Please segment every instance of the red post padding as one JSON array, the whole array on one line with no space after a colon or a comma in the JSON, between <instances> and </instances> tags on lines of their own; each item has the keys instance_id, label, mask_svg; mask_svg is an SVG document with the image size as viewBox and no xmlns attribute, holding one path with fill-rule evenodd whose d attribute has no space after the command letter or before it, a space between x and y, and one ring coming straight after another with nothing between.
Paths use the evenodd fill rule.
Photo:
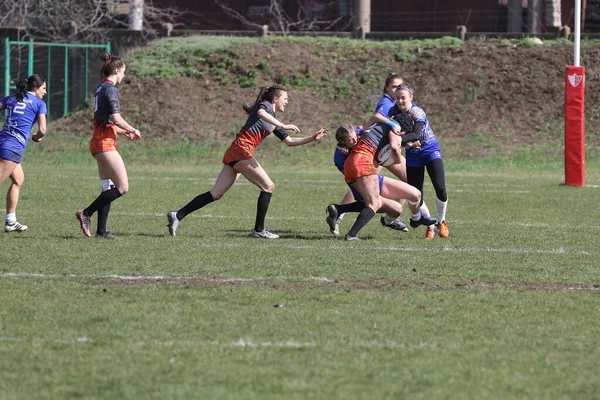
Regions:
<instances>
[{"instance_id":1,"label":"red post padding","mask_svg":"<svg viewBox=\"0 0 600 400\"><path fill-rule=\"evenodd\" d=\"M584 140L585 128L584 123L585 75L585 68L581 66L567 66L566 73L565 100L565 184L572 186L585 186L585 149Z\"/></svg>"}]
</instances>

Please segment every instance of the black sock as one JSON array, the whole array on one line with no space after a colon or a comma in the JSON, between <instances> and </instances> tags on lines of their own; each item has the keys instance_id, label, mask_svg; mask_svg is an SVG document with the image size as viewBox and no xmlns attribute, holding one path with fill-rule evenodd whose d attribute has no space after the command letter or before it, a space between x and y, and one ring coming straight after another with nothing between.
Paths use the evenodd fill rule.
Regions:
<instances>
[{"instance_id":1,"label":"black sock","mask_svg":"<svg viewBox=\"0 0 600 400\"><path fill-rule=\"evenodd\" d=\"M371 208L365 207L359 214L356 221L348 233L347 236L353 237L357 236L358 232L374 217L375 213Z\"/></svg>"},{"instance_id":2,"label":"black sock","mask_svg":"<svg viewBox=\"0 0 600 400\"><path fill-rule=\"evenodd\" d=\"M107 204L109 204L113 201L122 196L117 188L113 188L102 192L87 208L82 211L87 216L91 216L97 211Z\"/></svg>"},{"instance_id":3,"label":"black sock","mask_svg":"<svg viewBox=\"0 0 600 400\"><path fill-rule=\"evenodd\" d=\"M214 201L213 195L209 191L197 196L186 205L177 212L177 219L181 220L191 213L197 210Z\"/></svg>"},{"instance_id":4,"label":"black sock","mask_svg":"<svg viewBox=\"0 0 600 400\"><path fill-rule=\"evenodd\" d=\"M100 235L105 233L107 232L107 228L106 228L108 216L111 207L111 203L108 203L98 210L97 232L96 233Z\"/></svg>"},{"instance_id":5,"label":"black sock","mask_svg":"<svg viewBox=\"0 0 600 400\"><path fill-rule=\"evenodd\" d=\"M359 212L363 209L365 208L365 203L361 201L362 202L356 202L345 204L338 205L336 204L335 206L338 211L338 214L341 214L349 212Z\"/></svg>"},{"instance_id":6,"label":"black sock","mask_svg":"<svg viewBox=\"0 0 600 400\"><path fill-rule=\"evenodd\" d=\"M256 217L255 226L254 230L257 232L261 232L264 228L264 222L269 205L273 193L261 191L258 199L257 206L257 212Z\"/></svg>"}]
</instances>

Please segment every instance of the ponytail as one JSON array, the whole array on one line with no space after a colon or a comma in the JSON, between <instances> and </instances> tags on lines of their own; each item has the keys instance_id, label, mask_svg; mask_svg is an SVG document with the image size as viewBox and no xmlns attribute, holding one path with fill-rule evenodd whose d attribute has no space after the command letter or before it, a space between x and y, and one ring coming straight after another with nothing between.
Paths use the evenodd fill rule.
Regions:
<instances>
[{"instance_id":1,"label":"ponytail","mask_svg":"<svg viewBox=\"0 0 600 400\"><path fill-rule=\"evenodd\" d=\"M33 74L26 79L19 81L16 86L16 91L15 96L18 101L22 101L27 93L27 92L35 90L41 87L45 83L45 79L41 76L37 74Z\"/></svg>"},{"instance_id":2,"label":"ponytail","mask_svg":"<svg viewBox=\"0 0 600 400\"><path fill-rule=\"evenodd\" d=\"M278 85L274 85L269 87L263 87L259 93L255 101L252 105L243 104L243 108L245 112L249 114L258 104L264 101L272 102L275 97L279 97L282 93L288 91L285 87Z\"/></svg>"},{"instance_id":3,"label":"ponytail","mask_svg":"<svg viewBox=\"0 0 600 400\"><path fill-rule=\"evenodd\" d=\"M19 81L16 86L16 90L15 95L16 98L19 102L23 100L28 91L28 81L29 80L26 79Z\"/></svg>"}]
</instances>

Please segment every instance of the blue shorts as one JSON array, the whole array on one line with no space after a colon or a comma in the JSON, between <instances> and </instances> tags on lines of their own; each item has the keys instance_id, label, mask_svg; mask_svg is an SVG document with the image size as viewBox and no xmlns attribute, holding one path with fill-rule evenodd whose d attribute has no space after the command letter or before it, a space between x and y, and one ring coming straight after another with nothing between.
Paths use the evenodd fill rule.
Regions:
<instances>
[{"instance_id":1,"label":"blue shorts","mask_svg":"<svg viewBox=\"0 0 600 400\"><path fill-rule=\"evenodd\" d=\"M418 150L412 149L407 149L406 154L406 167L423 167L432 161L436 159L442 159L441 149L438 142L435 141L422 148Z\"/></svg>"},{"instance_id":2,"label":"blue shorts","mask_svg":"<svg viewBox=\"0 0 600 400\"><path fill-rule=\"evenodd\" d=\"M356 202L363 202L364 200L361 194L350 184L348 184L352 192ZM378 175L379 183L379 191L381 194L383 182L384 177L380 175Z\"/></svg>"},{"instance_id":3,"label":"blue shorts","mask_svg":"<svg viewBox=\"0 0 600 400\"><path fill-rule=\"evenodd\" d=\"M0 159L11 161L16 163L20 163L22 156L22 155L10 150L0 148Z\"/></svg>"}]
</instances>

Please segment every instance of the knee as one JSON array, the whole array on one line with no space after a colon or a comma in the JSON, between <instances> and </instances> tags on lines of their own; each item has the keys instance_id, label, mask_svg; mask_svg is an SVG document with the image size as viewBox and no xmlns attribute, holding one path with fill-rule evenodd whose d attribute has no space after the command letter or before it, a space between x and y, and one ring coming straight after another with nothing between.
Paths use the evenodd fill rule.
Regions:
<instances>
[{"instance_id":1,"label":"knee","mask_svg":"<svg viewBox=\"0 0 600 400\"><path fill-rule=\"evenodd\" d=\"M129 189L128 185L124 185L117 187L117 189L122 196L126 194L127 193Z\"/></svg>"},{"instance_id":2,"label":"knee","mask_svg":"<svg viewBox=\"0 0 600 400\"><path fill-rule=\"evenodd\" d=\"M19 188L23 185L24 181L24 176L22 177L15 177L11 176L10 178L12 182L13 185L19 187Z\"/></svg>"},{"instance_id":3,"label":"knee","mask_svg":"<svg viewBox=\"0 0 600 400\"><path fill-rule=\"evenodd\" d=\"M419 190L415 188L416 189L412 190L407 199L409 202L415 204L420 202L421 200L421 194Z\"/></svg>"},{"instance_id":4,"label":"knee","mask_svg":"<svg viewBox=\"0 0 600 400\"><path fill-rule=\"evenodd\" d=\"M225 194L221 193L212 193L211 191L211 194L213 198L214 201L220 200L223 196Z\"/></svg>"},{"instance_id":5,"label":"knee","mask_svg":"<svg viewBox=\"0 0 600 400\"><path fill-rule=\"evenodd\" d=\"M265 184L262 190L266 192L273 193L273 192L275 188L275 184L272 182Z\"/></svg>"}]
</instances>

